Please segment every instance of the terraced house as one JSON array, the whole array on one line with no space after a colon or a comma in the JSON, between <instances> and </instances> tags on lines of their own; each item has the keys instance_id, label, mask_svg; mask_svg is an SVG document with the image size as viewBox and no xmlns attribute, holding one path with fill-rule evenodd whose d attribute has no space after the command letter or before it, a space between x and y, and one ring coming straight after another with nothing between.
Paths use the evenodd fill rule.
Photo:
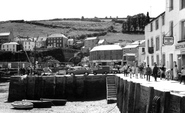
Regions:
<instances>
[{"instance_id":1,"label":"terraced house","mask_svg":"<svg viewBox=\"0 0 185 113\"><path fill-rule=\"evenodd\" d=\"M68 39L65 35L61 34L52 34L49 36L48 37L46 41L46 44L48 48L54 48L52 47L62 48L66 48L67 47L67 43Z\"/></svg>"},{"instance_id":2,"label":"terraced house","mask_svg":"<svg viewBox=\"0 0 185 113\"><path fill-rule=\"evenodd\" d=\"M145 27L145 38L146 46L145 44L146 52L146 62L152 67L155 61L158 65L160 65L164 64L167 68L173 68L174 65L177 65L180 70L182 66L185 66L185 0L166 0L166 6L165 11L153 20L147 25Z\"/></svg>"}]
</instances>

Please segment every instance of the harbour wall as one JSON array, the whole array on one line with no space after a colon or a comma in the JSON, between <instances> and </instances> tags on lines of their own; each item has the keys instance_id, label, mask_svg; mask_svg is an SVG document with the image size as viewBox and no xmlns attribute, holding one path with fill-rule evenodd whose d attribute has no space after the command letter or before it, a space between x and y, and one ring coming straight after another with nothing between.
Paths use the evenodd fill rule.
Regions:
<instances>
[{"instance_id":1,"label":"harbour wall","mask_svg":"<svg viewBox=\"0 0 185 113\"><path fill-rule=\"evenodd\" d=\"M173 93L172 94L172 90L168 89L165 89L165 85L169 85L164 83L164 84L158 87L150 82L142 84L144 83L140 82L139 84L139 82L128 79L123 78L118 76L116 76L117 95L117 106L121 113L185 113L185 97L183 94Z\"/></svg>"},{"instance_id":2,"label":"harbour wall","mask_svg":"<svg viewBox=\"0 0 185 113\"><path fill-rule=\"evenodd\" d=\"M19 100L26 99L37 100L41 98L45 98L62 99L66 99L69 101L88 100L92 100L105 99L106 97L106 76L104 75L99 75L95 76L41 76L43 77L35 76L31 76L25 77L15 76L11 77L9 88L9 92L8 99L9 102Z\"/></svg>"}]
</instances>

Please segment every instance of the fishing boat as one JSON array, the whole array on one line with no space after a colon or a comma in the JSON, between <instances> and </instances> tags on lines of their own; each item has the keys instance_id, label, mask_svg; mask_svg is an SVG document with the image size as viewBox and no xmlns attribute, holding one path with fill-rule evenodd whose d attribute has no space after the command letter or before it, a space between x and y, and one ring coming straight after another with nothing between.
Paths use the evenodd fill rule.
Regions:
<instances>
[{"instance_id":1,"label":"fishing boat","mask_svg":"<svg viewBox=\"0 0 185 113\"><path fill-rule=\"evenodd\" d=\"M50 101L38 100L22 100L24 101L33 103L33 108L51 108L52 104Z\"/></svg>"},{"instance_id":2,"label":"fishing boat","mask_svg":"<svg viewBox=\"0 0 185 113\"><path fill-rule=\"evenodd\" d=\"M66 104L67 100L65 99L54 99L44 98L40 98L40 100L45 101L50 101L53 105L58 106L64 106Z\"/></svg>"},{"instance_id":3,"label":"fishing boat","mask_svg":"<svg viewBox=\"0 0 185 113\"><path fill-rule=\"evenodd\" d=\"M33 107L33 103L26 101L14 101L11 105L16 109L32 109Z\"/></svg>"}]
</instances>

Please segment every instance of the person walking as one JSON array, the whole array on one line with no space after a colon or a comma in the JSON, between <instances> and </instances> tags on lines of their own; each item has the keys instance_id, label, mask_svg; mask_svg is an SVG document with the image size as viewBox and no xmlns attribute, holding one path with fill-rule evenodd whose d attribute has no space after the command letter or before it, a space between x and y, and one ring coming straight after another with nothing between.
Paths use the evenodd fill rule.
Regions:
<instances>
[{"instance_id":1,"label":"person walking","mask_svg":"<svg viewBox=\"0 0 185 113\"><path fill-rule=\"evenodd\" d=\"M143 70L144 72L144 67L142 63L139 67L140 74L140 78L143 79L143 72L144 74Z\"/></svg>"},{"instance_id":2,"label":"person walking","mask_svg":"<svg viewBox=\"0 0 185 113\"><path fill-rule=\"evenodd\" d=\"M135 78L138 79L139 68L140 67L136 66L135 71Z\"/></svg>"},{"instance_id":3,"label":"person walking","mask_svg":"<svg viewBox=\"0 0 185 113\"><path fill-rule=\"evenodd\" d=\"M166 69L164 65L159 69L161 70L160 77L161 81L163 77L164 79L165 77L165 73Z\"/></svg>"},{"instance_id":4,"label":"person walking","mask_svg":"<svg viewBox=\"0 0 185 113\"><path fill-rule=\"evenodd\" d=\"M172 80L178 80L178 72L177 65L175 65L173 69L173 76Z\"/></svg>"},{"instance_id":5,"label":"person walking","mask_svg":"<svg viewBox=\"0 0 185 113\"><path fill-rule=\"evenodd\" d=\"M183 68L182 67L181 74L181 78L180 76L181 80L180 78L180 85L183 80L184 85L185 83L185 69Z\"/></svg>"},{"instance_id":6,"label":"person walking","mask_svg":"<svg viewBox=\"0 0 185 113\"><path fill-rule=\"evenodd\" d=\"M147 75L146 80L149 81L150 81L150 76L152 72L151 68L150 68L148 64L145 71L146 71L146 77Z\"/></svg>"},{"instance_id":7,"label":"person walking","mask_svg":"<svg viewBox=\"0 0 185 113\"><path fill-rule=\"evenodd\" d=\"M155 79L156 82L157 80L158 72L158 68L156 62L154 65L153 71L153 75Z\"/></svg>"}]
</instances>

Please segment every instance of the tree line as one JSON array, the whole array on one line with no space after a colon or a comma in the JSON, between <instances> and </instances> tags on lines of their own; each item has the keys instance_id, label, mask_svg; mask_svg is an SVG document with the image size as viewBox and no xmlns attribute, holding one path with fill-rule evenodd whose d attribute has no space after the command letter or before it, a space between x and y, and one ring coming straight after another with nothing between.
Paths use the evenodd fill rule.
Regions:
<instances>
[{"instance_id":1,"label":"tree line","mask_svg":"<svg viewBox=\"0 0 185 113\"><path fill-rule=\"evenodd\" d=\"M145 27L150 21L149 13L147 11L147 15L146 15L142 13L132 16L127 16L127 18L124 22L123 20L122 27L122 33L137 34L144 34L144 29Z\"/></svg>"}]
</instances>

